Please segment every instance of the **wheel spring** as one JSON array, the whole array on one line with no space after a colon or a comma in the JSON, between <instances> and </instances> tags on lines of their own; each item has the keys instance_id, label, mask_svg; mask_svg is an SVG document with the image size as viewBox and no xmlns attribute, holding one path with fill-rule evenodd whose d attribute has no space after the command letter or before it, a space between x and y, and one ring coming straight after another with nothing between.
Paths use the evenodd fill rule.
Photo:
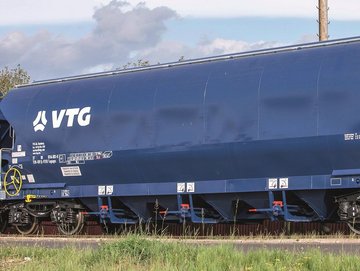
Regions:
<instances>
[{"instance_id":1,"label":"wheel spring","mask_svg":"<svg viewBox=\"0 0 360 271\"><path fill-rule=\"evenodd\" d=\"M32 221L30 221L30 217L28 212L23 212L22 215L22 221L24 224L28 224Z\"/></svg>"},{"instance_id":2,"label":"wheel spring","mask_svg":"<svg viewBox=\"0 0 360 271\"><path fill-rule=\"evenodd\" d=\"M73 209L69 209L67 213L67 222L72 224L75 223L76 223L76 213Z\"/></svg>"},{"instance_id":3,"label":"wheel spring","mask_svg":"<svg viewBox=\"0 0 360 271\"><path fill-rule=\"evenodd\" d=\"M9 221L10 223L23 224L28 224L32 221L30 221L30 216L28 212L24 211L16 211L14 212L9 212Z\"/></svg>"}]
</instances>

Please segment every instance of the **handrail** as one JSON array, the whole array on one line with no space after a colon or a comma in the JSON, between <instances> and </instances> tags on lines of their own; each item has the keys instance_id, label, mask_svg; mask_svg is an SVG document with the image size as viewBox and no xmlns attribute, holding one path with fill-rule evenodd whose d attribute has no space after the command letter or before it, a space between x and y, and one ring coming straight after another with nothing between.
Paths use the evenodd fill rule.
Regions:
<instances>
[{"instance_id":1,"label":"handrail","mask_svg":"<svg viewBox=\"0 0 360 271\"><path fill-rule=\"evenodd\" d=\"M15 141L15 137L14 130L10 125L9 128L6 132L10 132L9 133L10 138L12 138L12 143L11 148L1 148L0 151L0 191L3 191L3 183L4 185L3 179L3 175L6 174L2 172L2 163L3 153L4 151L7 152L11 153L14 149Z\"/></svg>"}]
</instances>

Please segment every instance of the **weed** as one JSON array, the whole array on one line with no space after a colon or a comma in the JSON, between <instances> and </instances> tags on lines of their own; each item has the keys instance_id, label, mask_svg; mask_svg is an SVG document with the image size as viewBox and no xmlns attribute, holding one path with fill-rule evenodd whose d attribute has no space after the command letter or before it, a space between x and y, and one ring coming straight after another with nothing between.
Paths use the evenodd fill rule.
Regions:
<instances>
[{"instance_id":1,"label":"weed","mask_svg":"<svg viewBox=\"0 0 360 271\"><path fill-rule=\"evenodd\" d=\"M283 250L251 250L246 253L230 244L213 245L209 246L185 243L177 241L170 241L161 238L157 240L139 235L132 234L120 237L102 245L96 249L87 248L83 249L72 247L56 249L48 249L37 247L16 247L0 248L0 270L20 270L24 271L41 270L94 270L98 271L107 270L160 270L164 271L171 270L187 271L194 270L249 270L253 271L267 270L271 271L284 270L360 270L360 256L354 255L324 253L318 250L295 252Z\"/></svg>"}]
</instances>

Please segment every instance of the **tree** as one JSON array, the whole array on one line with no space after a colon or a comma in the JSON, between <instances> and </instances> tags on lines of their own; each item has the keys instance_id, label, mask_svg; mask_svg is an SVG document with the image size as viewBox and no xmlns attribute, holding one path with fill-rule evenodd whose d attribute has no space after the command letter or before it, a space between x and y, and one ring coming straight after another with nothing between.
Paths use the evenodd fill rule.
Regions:
<instances>
[{"instance_id":1,"label":"tree","mask_svg":"<svg viewBox=\"0 0 360 271\"><path fill-rule=\"evenodd\" d=\"M128 62L127 64L123 65L122 69L128 69L140 67L145 67L150 65L150 62L148 60L144 60L141 59L137 60L137 62Z\"/></svg>"},{"instance_id":2,"label":"tree","mask_svg":"<svg viewBox=\"0 0 360 271\"><path fill-rule=\"evenodd\" d=\"M17 65L16 68L12 68L12 69L6 66L0 72L0 98L2 98L8 93L10 89L14 88L17 85L26 84L30 82L30 77L27 72L27 71L23 69L20 65Z\"/></svg>"}]
</instances>

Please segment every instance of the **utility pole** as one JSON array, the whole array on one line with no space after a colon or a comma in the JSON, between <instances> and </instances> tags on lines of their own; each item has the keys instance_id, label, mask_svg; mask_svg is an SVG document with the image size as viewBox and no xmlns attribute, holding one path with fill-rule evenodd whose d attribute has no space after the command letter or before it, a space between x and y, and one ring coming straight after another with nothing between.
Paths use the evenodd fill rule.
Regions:
<instances>
[{"instance_id":1,"label":"utility pole","mask_svg":"<svg viewBox=\"0 0 360 271\"><path fill-rule=\"evenodd\" d=\"M328 23L329 25L328 18L328 0L319 0L318 3L319 17L318 21L319 25L319 32L318 37L319 35L319 41L323 41L328 39Z\"/></svg>"}]
</instances>

